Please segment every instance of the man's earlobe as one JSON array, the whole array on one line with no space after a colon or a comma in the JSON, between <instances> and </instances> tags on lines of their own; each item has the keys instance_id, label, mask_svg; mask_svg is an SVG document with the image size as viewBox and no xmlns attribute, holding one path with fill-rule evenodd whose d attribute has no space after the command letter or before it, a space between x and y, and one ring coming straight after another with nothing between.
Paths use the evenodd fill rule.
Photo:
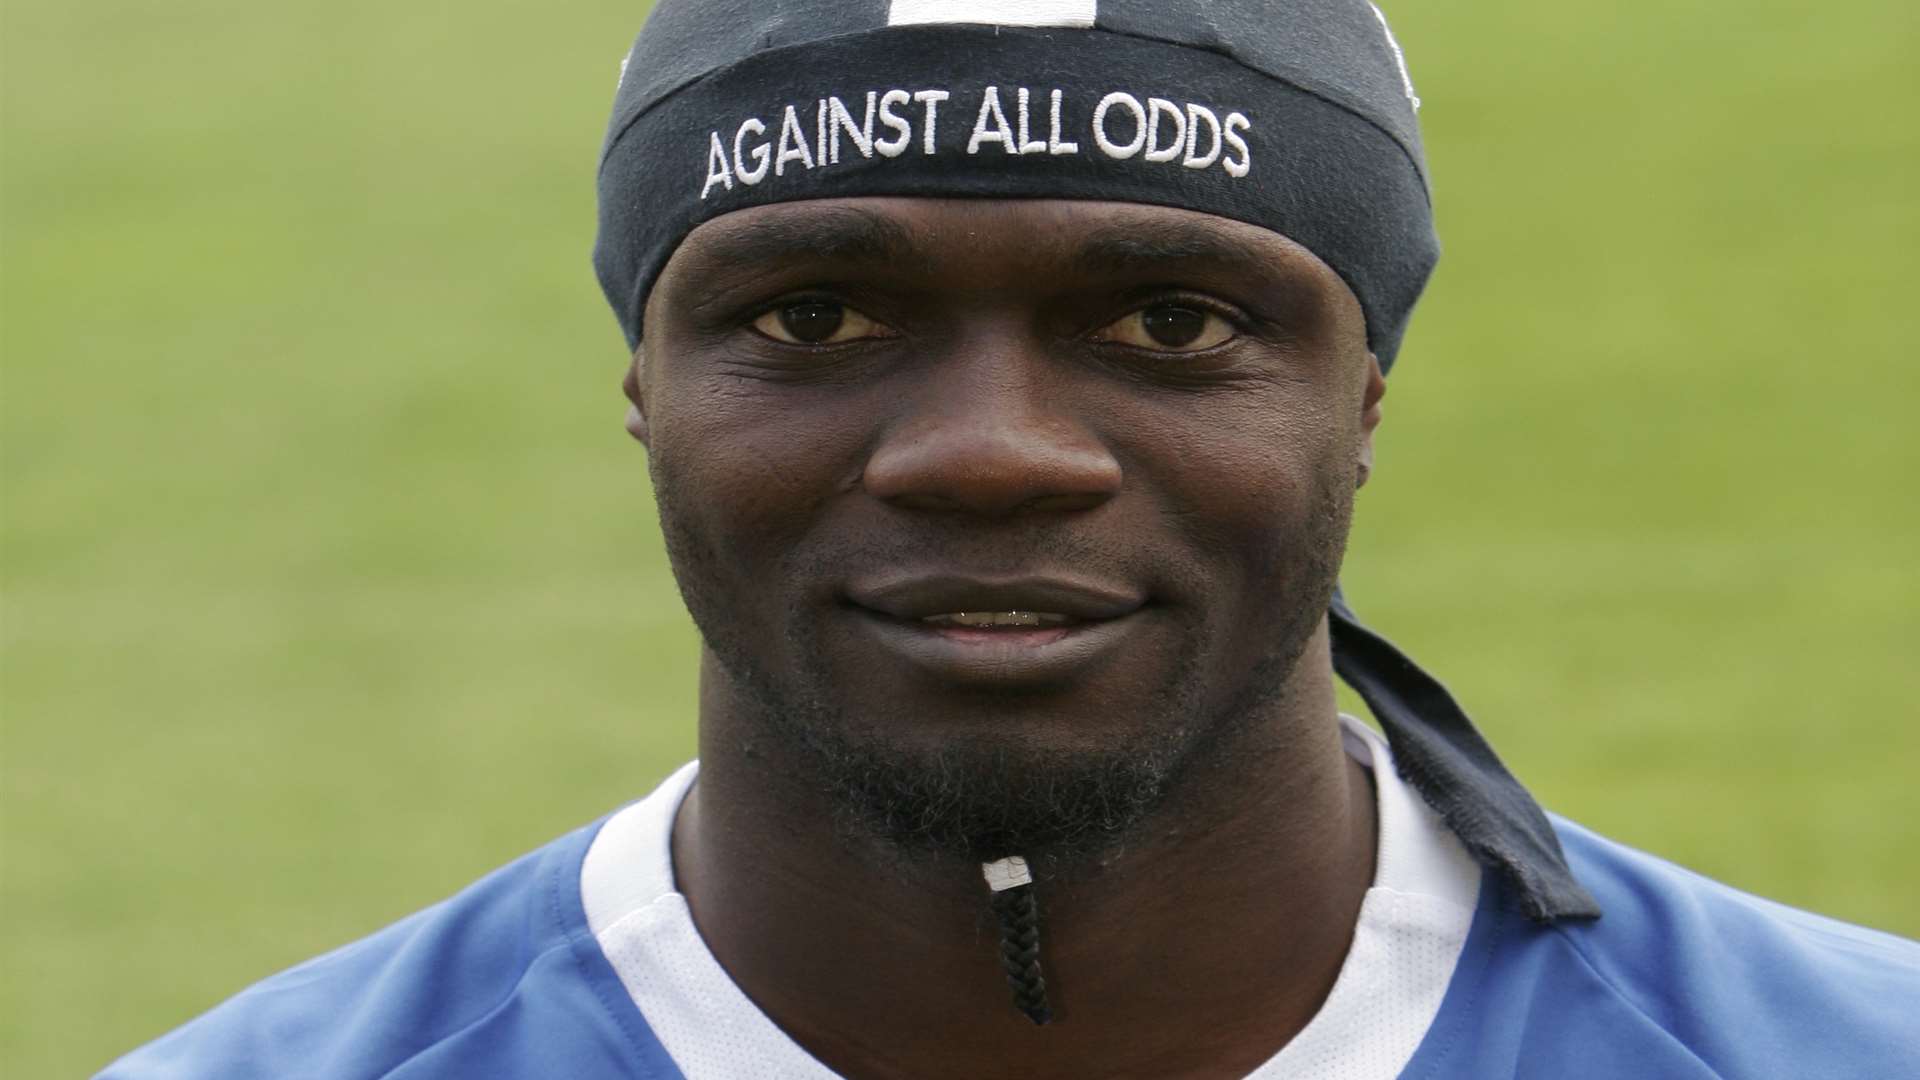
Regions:
<instances>
[{"instance_id":1,"label":"man's earlobe","mask_svg":"<svg viewBox=\"0 0 1920 1080\"><path fill-rule=\"evenodd\" d=\"M1370 477L1374 465L1373 436L1381 420L1382 411L1381 404L1386 392L1386 383L1377 358L1370 353L1367 381L1362 400L1361 433L1358 448L1357 473L1356 487L1363 486Z\"/></svg>"},{"instance_id":2,"label":"man's earlobe","mask_svg":"<svg viewBox=\"0 0 1920 1080\"><path fill-rule=\"evenodd\" d=\"M630 403L625 422L626 429L633 438L644 446L649 446L649 432L644 395L641 386L641 369L643 362L640 349L637 349L622 381L622 390Z\"/></svg>"}]
</instances>

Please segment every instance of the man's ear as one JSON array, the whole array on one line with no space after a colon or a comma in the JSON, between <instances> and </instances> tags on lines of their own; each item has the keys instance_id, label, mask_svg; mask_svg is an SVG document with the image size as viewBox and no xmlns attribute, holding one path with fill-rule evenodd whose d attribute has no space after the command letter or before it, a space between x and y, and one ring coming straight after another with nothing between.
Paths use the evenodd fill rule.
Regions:
<instances>
[{"instance_id":1,"label":"man's ear","mask_svg":"<svg viewBox=\"0 0 1920 1080\"><path fill-rule=\"evenodd\" d=\"M622 389L630 403L625 422L626 429L630 435L644 446L649 446L649 432L644 391L642 385L644 342L636 351L622 381Z\"/></svg>"},{"instance_id":2,"label":"man's ear","mask_svg":"<svg viewBox=\"0 0 1920 1080\"><path fill-rule=\"evenodd\" d=\"M1362 400L1361 434L1358 450L1356 487L1363 486L1370 477L1373 467L1373 435L1381 420L1381 404L1386 392L1386 384L1377 357L1369 353L1367 381Z\"/></svg>"}]
</instances>

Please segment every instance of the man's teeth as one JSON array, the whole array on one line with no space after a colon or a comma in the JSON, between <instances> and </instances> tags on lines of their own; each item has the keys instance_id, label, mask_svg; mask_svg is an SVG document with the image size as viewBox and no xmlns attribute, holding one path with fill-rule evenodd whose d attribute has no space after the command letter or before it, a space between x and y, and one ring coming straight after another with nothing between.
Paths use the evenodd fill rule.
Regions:
<instances>
[{"instance_id":1,"label":"man's teeth","mask_svg":"<svg viewBox=\"0 0 1920 1080\"><path fill-rule=\"evenodd\" d=\"M921 622L935 625L976 628L1007 627L1047 627L1064 625L1072 621L1070 617L1062 614L1047 612L1021 611L996 611L992 612L950 612L924 617Z\"/></svg>"}]
</instances>

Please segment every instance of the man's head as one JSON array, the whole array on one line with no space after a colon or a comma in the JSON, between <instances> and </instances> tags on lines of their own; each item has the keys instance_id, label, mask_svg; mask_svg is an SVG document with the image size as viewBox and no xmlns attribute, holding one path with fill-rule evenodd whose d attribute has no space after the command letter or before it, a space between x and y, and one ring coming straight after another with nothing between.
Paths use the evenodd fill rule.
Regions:
<instances>
[{"instance_id":1,"label":"man's head","mask_svg":"<svg viewBox=\"0 0 1920 1080\"><path fill-rule=\"evenodd\" d=\"M638 348L628 384L634 433L647 444L674 570L726 691L755 717L755 732L837 796L856 826L902 844L987 858L1012 852L1086 855L1119 840L1201 764L1277 748L1254 719L1326 673L1323 623L1384 387L1381 376L1434 255L1408 84L1370 5L1308 3L1286 30L1261 20L1265 5L1074 4L1047 29L998 32L978 26L838 26L858 4L792 20L799 5L761 5L741 47L732 27L663 3L626 70L602 177L601 279ZM741 52L722 63L687 60L691 25ZM892 3L893 16L947 6Z\"/></svg>"}]
</instances>

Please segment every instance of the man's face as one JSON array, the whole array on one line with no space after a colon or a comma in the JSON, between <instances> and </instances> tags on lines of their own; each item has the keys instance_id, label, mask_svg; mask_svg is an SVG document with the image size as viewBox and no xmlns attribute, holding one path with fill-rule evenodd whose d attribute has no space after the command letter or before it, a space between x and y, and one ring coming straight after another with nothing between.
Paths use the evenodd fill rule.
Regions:
<instances>
[{"instance_id":1,"label":"man's face","mask_svg":"<svg viewBox=\"0 0 1920 1080\"><path fill-rule=\"evenodd\" d=\"M985 858L1015 852L1084 854L1124 837L1208 753L1226 753L1271 711L1325 614L1383 389L1355 297L1324 263L1274 232L1208 215L1132 204L1012 200L860 199L787 203L729 214L698 227L675 253L653 290L633 379L633 430L647 445L670 556L686 601L732 694L808 775L837 793L859 826L901 842Z\"/></svg>"}]
</instances>

